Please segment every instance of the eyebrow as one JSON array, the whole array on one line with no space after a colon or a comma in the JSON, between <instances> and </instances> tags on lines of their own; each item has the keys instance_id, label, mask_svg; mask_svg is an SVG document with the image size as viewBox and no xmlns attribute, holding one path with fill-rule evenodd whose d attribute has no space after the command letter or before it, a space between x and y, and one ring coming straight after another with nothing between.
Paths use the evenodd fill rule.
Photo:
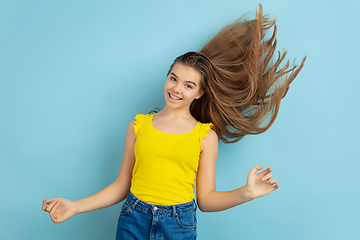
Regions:
<instances>
[{"instance_id":1,"label":"eyebrow","mask_svg":"<svg viewBox=\"0 0 360 240\"><path fill-rule=\"evenodd\" d=\"M195 82L189 81L185 81L186 83L190 83L196 86L197 86ZM170 74L174 75L177 79L178 77L178 76L172 72Z\"/></svg>"}]
</instances>

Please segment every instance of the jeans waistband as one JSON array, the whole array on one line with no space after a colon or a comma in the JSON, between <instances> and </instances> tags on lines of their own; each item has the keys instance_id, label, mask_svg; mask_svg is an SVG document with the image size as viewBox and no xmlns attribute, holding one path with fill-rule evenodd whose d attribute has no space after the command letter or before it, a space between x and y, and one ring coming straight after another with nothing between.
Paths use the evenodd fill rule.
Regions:
<instances>
[{"instance_id":1,"label":"jeans waistband","mask_svg":"<svg viewBox=\"0 0 360 240\"><path fill-rule=\"evenodd\" d=\"M149 204L145 202L144 202L137 198L130 192L127 198L128 203L130 204L132 209L139 208L145 211L150 212L155 212L164 214L169 213L170 213L174 216L178 213L190 211L198 209L197 208L197 204L196 206L195 200L186 203L174 205L168 205L164 206L164 205Z\"/></svg>"}]
</instances>

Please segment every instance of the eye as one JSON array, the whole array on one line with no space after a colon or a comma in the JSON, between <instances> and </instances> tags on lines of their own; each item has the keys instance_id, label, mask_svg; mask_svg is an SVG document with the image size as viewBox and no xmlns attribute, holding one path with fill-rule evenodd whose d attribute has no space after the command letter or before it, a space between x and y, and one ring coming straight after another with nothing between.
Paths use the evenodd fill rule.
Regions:
<instances>
[{"instance_id":1,"label":"eye","mask_svg":"<svg viewBox=\"0 0 360 240\"><path fill-rule=\"evenodd\" d=\"M192 86L188 84L186 84L185 87L189 89L192 89Z\"/></svg>"},{"instance_id":2,"label":"eye","mask_svg":"<svg viewBox=\"0 0 360 240\"><path fill-rule=\"evenodd\" d=\"M177 80L173 77L171 77L170 80L175 82Z\"/></svg>"}]
</instances>

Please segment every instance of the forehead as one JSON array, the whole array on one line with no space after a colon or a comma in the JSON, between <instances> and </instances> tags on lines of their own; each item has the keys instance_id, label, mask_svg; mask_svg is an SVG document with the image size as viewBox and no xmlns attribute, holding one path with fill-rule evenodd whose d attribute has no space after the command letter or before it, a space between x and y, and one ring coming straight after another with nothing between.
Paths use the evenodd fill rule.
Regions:
<instances>
[{"instance_id":1,"label":"forehead","mask_svg":"<svg viewBox=\"0 0 360 240\"><path fill-rule=\"evenodd\" d=\"M189 81L194 82L198 85L200 82L202 77L199 71L191 67L185 65L181 63L175 63L173 66L173 67L170 72L170 74L172 73L176 75L181 81Z\"/></svg>"}]
</instances>

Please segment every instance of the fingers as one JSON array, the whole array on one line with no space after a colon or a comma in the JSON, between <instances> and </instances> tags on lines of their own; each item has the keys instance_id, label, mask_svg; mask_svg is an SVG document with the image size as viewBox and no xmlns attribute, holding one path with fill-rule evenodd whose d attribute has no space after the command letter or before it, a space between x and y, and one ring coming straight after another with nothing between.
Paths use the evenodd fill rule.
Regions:
<instances>
[{"instance_id":1,"label":"fingers","mask_svg":"<svg viewBox=\"0 0 360 240\"><path fill-rule=\"evenodd\" d=\"M264 166L255 166L254 169L253 167L249 173L250 174L255 175L257 171L261 170Z\"/></svg>"},{"instance_id":2,"label":"fingers","mask_svg":"<svg viewBox=\"0 0 360 240\"><path fill-rule=\"evenodd\" d=\"M258 174L259 176L263 178L269 173L272 171L272 168L268 168L266 169L262 172Z\"/></svg>"},{"instance_id":3,"label":"fingers","mask_svg":"<svg viewBox=\"0 0 360 240\"><path fill-rule=\"evenodd\" d=\"M48 200L46 204L48 203L50 204L48 204L48 206L45 205L45 210L43 211L50 212L54 206L58 201L58 199L56 199L52 200L50 203L48 202L51 200Z\"/></svg>"},{"instance_id":4,"label":"fingers","mask_svg":"<svg viewBox=\"0 0 360 240\"><path fill-rule=\"evenodd\" d=\"M43 211L47 211L46 210L47 205L53 201L55 199L51 199L49 200L45 199L43 200L42 209Z\"/></svg>"},{"instance_id":5,"label":"fingers","mask_svg":"<svg viewBox=\"0 0 360 240\"><path fill-rule=\"evenodd\" d=\"M45 199L44 198L42 205L42 210L45 211L46 206L47 202L46 204L47 200Z\"/></svg>"},{"instance_id":6,"label":"fingers","mask_svg":"<svg viewBox=\"0 0 360 240\"><path fill-rule=\"evenodd\" d=\"M279 188L279 185L275 183L277 183L277 180L275 179L273 179L269 181L270 186L272 186L271 189L272 187L272 191L273 191Z\"/></svg>"},{"instance_id":7,"label":"fingers","mask_svg":"<svg viewBox=\"0 0 360 240\"><path fill-rule=\"evenodd\" d=\"M276 179L273 179L269 181L270 185L274 185L277 181Z\"/></svg>"},{"instance_id":8,"label":"fingers","mask_svg":"<svg viewBox=\"0 0 360 240\"><path fill-rule=\"evenodd\" d=\"M49 212L51 220L54 222L58 221L57 220L57 217L55 213L59 205L59 204L58 200L54 205L50 212Z\"/></svg>"},{"instance_id":9,"label":"fingers","mask_svg":"<svg viewBox=\"0 0 360 240\"><path fill-rule=\"evenodd\" d=\"M273 191L279 188L279 185L277 184L271 188L273 188Z\"/></svg>"},{"instance_id":10,"label":"fingers","mask_svg":"<svg viewBox=\"0 0 360 240\"><path fill-rule=\"evenodd\" d=\"M263 181L267 181L270 180L271 176L272 178L272 173L269 173L265 175L262 179Z\"/></svg>"}]
</instances>

